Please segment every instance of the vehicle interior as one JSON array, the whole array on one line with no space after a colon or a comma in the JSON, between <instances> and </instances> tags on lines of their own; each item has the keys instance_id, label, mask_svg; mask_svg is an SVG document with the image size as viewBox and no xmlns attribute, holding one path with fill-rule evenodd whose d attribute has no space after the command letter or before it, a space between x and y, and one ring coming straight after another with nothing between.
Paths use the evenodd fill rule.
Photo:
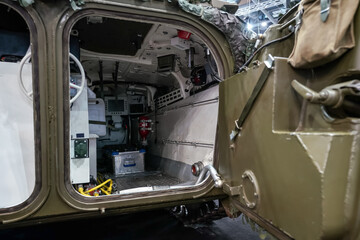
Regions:
<instances>
[{"instance_id":1,"label":"vehicle interior","mask_svg":"<svg viewBox=\"0 0 360 240\"><path fill-rule=\"evenodd\" d=\"M90 16L81 19L74 24L69 37L70 63L70 177L72 186L85 196L111 195L154 191L194 186L204 180L205 176L198 177L204 166L212 166L218 107L218 84L220 80L216 63L211 51L200 37L181 27L162 23L134 21L97 16Z\"/></svg>"}]
</instances>

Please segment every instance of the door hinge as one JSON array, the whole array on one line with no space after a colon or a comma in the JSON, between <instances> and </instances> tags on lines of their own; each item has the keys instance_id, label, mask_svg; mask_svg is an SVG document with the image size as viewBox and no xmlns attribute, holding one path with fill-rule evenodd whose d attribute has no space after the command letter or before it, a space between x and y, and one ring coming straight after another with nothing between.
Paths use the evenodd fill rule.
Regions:
<instances>
[{"instance_id":1,"label":"door hinge","mask_svg":"<svg viewBox=\"0 0 360 240\"><path fill-rule=\"evenodd\" d=\"M227 195L232 196L239 196L241 191L241 187L239 186L231 186L227 183L224 183L223 186L223 190Z\"/></svg>"}]
</instances>

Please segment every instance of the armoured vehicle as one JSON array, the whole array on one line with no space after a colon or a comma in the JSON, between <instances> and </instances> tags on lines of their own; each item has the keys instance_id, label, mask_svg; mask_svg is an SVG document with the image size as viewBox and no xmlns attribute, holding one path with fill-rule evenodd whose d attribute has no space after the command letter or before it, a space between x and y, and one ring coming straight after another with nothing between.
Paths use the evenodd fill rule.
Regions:
<instances>
[{"instance_id":1,"label":"armoured vehicle","mask_svg":"<svg viewBox=\"0 0 360 240\"><path fill-rule=\"evenodd\" d=\"M209 3L190 3L184 0L173 1L151 0L69 0L0 0L0 109L1 156L0 207L0 228L51 221L124 213L196 203L219 199L229 216L236 217L241 212L279 239L356 239L360 237L359 109L360 39L358 1L303 0L261 35L248 30L245 23L230 13L220 10Z\"/></svg>"}]
</instances>

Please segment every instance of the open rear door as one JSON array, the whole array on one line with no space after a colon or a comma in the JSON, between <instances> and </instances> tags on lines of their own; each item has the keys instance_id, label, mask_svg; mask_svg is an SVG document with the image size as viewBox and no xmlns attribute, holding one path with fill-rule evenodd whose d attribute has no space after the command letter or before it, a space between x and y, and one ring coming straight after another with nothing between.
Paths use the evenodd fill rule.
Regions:
<instances>
[{"instance_id":1,"label":"open rear door","mask_svg":"<svg viewBox=\"0 0 360 240\"><path fill-rule=\"evenodd\" d=\"M333 82L347 82L335 76L346 76L350 81L348 68L336 63L331 70L294 70L287 62L287 58L275 58L272 65L260 64L230 78L220 84L217 154L219 172L225 181L224 190L230 197L223 202L228 212L235 209L245 214L278 238L312 239L327 238L339 239L344 237L355 238L359 235L359 176L360 172L359 159L360 148L359 118L349 115L341 118L333 114L333 108L321 103L310 102L301 96L302 92L299 88L306 86L304 91L314 89L319 91L327 87L331 88ZM350 61L355 55L345 57ZM297 80L298 85L292 84L293 80ZM246 109L250 110L244 116Z\"/></svg>"}]
</instances>

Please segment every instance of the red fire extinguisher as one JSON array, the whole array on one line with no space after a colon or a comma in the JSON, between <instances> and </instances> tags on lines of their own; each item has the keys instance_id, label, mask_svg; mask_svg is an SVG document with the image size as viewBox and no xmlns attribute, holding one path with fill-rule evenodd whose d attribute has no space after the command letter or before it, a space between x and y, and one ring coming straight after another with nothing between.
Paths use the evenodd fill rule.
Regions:
<instances>
[{"instance_id":1,"label":"red fire extinguisher","mask_svg":"<svg viewBox=\"0 0 360 240\"><path fill-rule=\"evenodd\" d=\"M146 139L148 135L152 129L151 128L151 119L145 116L141 116L139 119L139 133L141 137L142 143L142 145L146 146L147 144L147 139Z\"/></svg>"}]
</instances>

